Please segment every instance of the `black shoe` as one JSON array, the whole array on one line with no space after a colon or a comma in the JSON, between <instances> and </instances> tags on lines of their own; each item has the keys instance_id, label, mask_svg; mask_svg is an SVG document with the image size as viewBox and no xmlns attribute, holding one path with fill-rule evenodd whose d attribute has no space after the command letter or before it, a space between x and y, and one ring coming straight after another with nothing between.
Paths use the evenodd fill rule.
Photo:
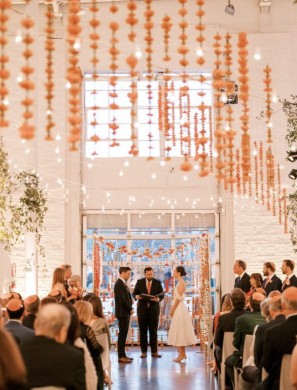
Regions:
<instances>
[{"instance_id":1,"label":"black shoe","mask_svg":"<svg viewBox=\"0 0 297 390\"><path fill-rule=\"evenodd\" d=\"M118 362L121 363L130 363L133 361L131 360L126 357L122 357L118 359Z\"/></svg>"},{"instance_id":2,"label":"black shoe","mask_svg":"<svg viewBox=\"0 0 297 390\"><path fill-rule=\"evenodd\" d=\"M131 361L133 361L135 359L127 356L125 357Z\"/></svg>"},{"instance_id":3,"label":"black shoe","mask_svg":"<svg viewBox=\"0 0 297 390\"><path fill-rule=\"evenodd\" d=\"M142 352L141 356L139 357L142 358L146 358L147 357L147 353L146 352Z\"/></svg>"},{"instance_id":4,"label":"black shoe","mask_svg":"<svg viewBox=\"0 0 297 390\"><path fill-rule=\"evenodd\" d=\"M150 355L154 358L160 358L163 356L157 353L159 352L155 352Z\"/></svg>"}]
</instances>

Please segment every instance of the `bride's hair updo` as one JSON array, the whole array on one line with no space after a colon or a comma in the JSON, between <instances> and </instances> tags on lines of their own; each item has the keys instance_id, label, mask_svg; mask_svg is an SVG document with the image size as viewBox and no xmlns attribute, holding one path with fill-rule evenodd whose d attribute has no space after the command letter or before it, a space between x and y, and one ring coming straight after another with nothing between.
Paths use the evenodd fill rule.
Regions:
<instances>
[{"instance_id":1,"label":"bride's hair updo","mask_svg":"<svg viewBox=\"0 0 297 390\"><path fill-rule=\"evenodd\" d=\"M181 277L182 276L188 275L187 274L183 266L179 266L175 268L177 269L176 270L179 274L180 272Z\"/></svg>"}]
</instances>

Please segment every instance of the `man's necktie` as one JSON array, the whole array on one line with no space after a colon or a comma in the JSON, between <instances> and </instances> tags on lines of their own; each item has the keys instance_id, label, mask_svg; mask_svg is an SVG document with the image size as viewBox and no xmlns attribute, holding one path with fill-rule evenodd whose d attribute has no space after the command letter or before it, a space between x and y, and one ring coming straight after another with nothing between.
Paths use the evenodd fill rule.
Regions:
<instances>
[{"instance_id":1,"label":"man's necktie","mask_svg":"<svg viewBox=\"0 0 297 390\"><path fill-rule=\"evenodd\" d=\"M148 281L147 285L147 289L149 295L151 291L151 281Z\"/></svg>"},{"instance_id":2,"label":"man's necktie","mask_svg":"<svg viewBox=\"0 0 297 390\"><path fill-rule=\"evenodd\" d=\"M282 289L283 291L286 285L289 280L289 279L287 276L282 285Z\"/></svg>"}]
</instances>

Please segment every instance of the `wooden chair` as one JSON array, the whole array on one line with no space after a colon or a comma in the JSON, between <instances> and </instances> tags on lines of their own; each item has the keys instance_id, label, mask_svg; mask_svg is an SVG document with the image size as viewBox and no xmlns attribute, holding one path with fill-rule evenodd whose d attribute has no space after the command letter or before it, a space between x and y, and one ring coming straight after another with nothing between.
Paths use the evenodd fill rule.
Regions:
<instances>
[{"instance_id":1,"label":"wooden chair","mask_svg":"<svg viewBox=\"0 0 297 390\"><path fill-rule=\"evenodd\" d=\"M290 373L291 359L292 355L286 354L285 354L282 359L281 369L280 376L280 390L294 390L295 387L292 386L290 382Z\"/></svg>"},{"instance_id":2,"label":"wooden chair","mask_svg":"<svg viewBox=\"0 0 297 390\"><path fill-rule=\"evenodd\" d=\"M225 362L226 358L232 354L235 349L233 345L233 338L234 332L224 332L224 339L222 351L221 373L220 378L221 390L225 390L225 375L226 377Z\"/></svg>"},{"instance_id":3,"label":"wooden chair","mask_svg":"<svg viewBox=\"0 0 297 390\"><path fill-rule=\"evenodd\" d=\"M108 373L109 381L108 385L108 389L111 389L111 383L112 385L111 376L111 367L110 354L109 341L108 334L106 333L102 333L104 334L97 335L96 338L99 344L103 347L104 351L101 355L102 361L103 369L106 369Z\"/></svg>"},{"instance_id":4,"label":"wooden chair","mask_svg":"<svg viewBox=\"0 0 297 390\"><path fill-rule=\"evenodd\" d=\"M242 367L244 367L246 362L250 355L250 351L251 345L253 341L253 335L246 335L245 338L243 353L242 363ZM239 389L238 388L239 376L240 375L242 370L237 368L234 368L234 384L235 390Z\"/></svg>"}]
</instances>

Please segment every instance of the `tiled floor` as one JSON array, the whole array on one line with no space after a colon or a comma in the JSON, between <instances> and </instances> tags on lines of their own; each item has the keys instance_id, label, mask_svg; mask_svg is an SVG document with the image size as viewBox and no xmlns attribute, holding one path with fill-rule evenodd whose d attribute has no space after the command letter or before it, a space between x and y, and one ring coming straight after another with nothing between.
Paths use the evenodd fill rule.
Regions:
<instances>
[{"instance_id":1,"label":"tiled floor","mask_svg":"<svg viewBox=\"0 0 297 390\"><path fill-rule=\"evenodd\" d=\"M112 367L112 379L113 381L112 390L186 390L190 389L197 390L218 390L217 383L207 366L205 364L205 355L199 351L199 347L189 347L187 351L187 360L182 363L176 363L172 361L176 356L176 349L167 347L159 351L163 358L151 358L150 353L146 359L140 359L140 350L134 347L127 352L128 357L133 357L134 361L130 364L126 364L118 363L116 351L111 353Z\"/></svg>"}]
</instances>

